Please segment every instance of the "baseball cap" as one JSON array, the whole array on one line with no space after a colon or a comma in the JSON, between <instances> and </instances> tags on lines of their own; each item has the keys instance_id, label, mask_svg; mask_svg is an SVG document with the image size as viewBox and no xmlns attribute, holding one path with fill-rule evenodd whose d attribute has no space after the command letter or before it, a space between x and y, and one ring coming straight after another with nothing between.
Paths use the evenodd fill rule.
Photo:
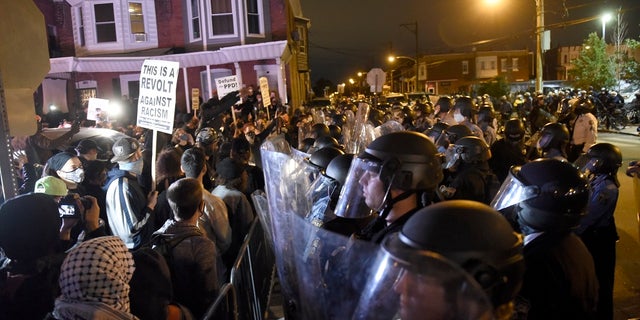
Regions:
<instances>
[{"instance_id":1,"label":"baseball cap","mask_svg":"<svg viewBox=\"0 0 640 320\"><path fill-rule=\"evenodd\" d=\"M116 141L112 148L112 153L113 151L114 156L111 160L112 164L113 163L126 160L132 156L138 149L139 151L140 146L139 142L135 139L130 137L123 137Z\"/></svg>"},{"instance_id":2,"label":"baseball cap","mask_svg":"<svg viewBox=\"0 0 640 320\"><path fill-rule=\"evenodd\" d=\"M34 193L42 193L53 196L63 196L67 195L68 191L67 187L64 181L60 179L53 176L46 176L36 181L34 189Z\"/></svg>"}]
</instances>

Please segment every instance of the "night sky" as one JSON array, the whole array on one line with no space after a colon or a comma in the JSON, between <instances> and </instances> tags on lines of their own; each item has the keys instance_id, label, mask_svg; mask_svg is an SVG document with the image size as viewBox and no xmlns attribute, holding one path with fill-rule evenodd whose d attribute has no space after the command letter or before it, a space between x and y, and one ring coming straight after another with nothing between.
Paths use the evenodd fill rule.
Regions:
<instances>
[{"instance_id":1,"label":"night sky","mask_svg":"<svg viewBox=\"0 0 640 320\"><path fill-rule=\"evenodd\" d=\"M496 0L497 6L489 7L484 0L301 0L304 15L312 21L309 33L310 58L312 82L324 78L336 83L345 82L359 71L367 71L374 67L379 67L385 70L389 68L386 58L392 52L396 55L415 56L415 35L404 24L418 23L419 53L426 54L472 51L470 50L535 49L535 0ZM599 17L606 11L614 14L620 6L623 11L623 20L627 25L627 38L640 39L640 0L610 0L606 1L576 0L545 0L545 24L551 31L551 47L570 45L580 45L590 32L602 33L602 23ZM606 41L611 44L611 36L616 24L615 18L606 25Z\"/></svg>"}]
</instances>

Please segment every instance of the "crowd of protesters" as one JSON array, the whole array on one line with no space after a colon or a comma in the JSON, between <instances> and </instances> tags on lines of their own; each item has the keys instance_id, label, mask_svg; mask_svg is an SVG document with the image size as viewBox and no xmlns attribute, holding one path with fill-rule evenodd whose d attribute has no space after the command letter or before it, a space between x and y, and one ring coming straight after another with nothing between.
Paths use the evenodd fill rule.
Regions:
<instances>
[{"instance_id":1,"label":"crowd of protesters","mask_svg":"<svg viewBox=\"0 0 640 320\"><path fill-rule=\"evenodd\" d=\"M115 141L111 150L102 150L94 140L85 139L60 151L82 127L74 122L66 135L52 140L39 133L23 138L14 138L15 160L21 195L7 200L0 208L0 267L0 319L76 319L102 318L119 319L161 319L177 312L187 317L200 318L215 299L221 285L229 281L229 272L256 212L250 197L254 191L266 189L260 154L261 143L278 136L309 157L309 164L331 177L331 160L340 159L343 173L355 155L345 145L354 141L353 124L364 102L343 100L323 109L291 108L274 96L265 109L260 96L248 88L221 98L215 97L202 104L196 113L178 114L173 135L157 133L157 150L152 150L153 131L132 126L111 127L127 135ZM622 164L618 147L597 142L596 99L605 99L603 93L595 94L584 91L559 91L548 95L525 93L514 98L500 97L441 96L434 105L425 98L405 104L367 104L366 125L376 129L392 122L404 130L422 133L435 146L442 174L427 197L431 203L468 199L490 205L501 184L509 178L512 169L544 157L575 164L589 176L590 196L582 221L574 226L577 235L589 251L579 260L592 267L587 290L574 297L563 297L559 300L584 299L571 305L548 305L542 297L541 289L530 282L542 273L525 277L526 303L531 315L547 315L578 310L588 318L611 319L616 232L613 214L618 196L617 170ZM380 221L345 222L334 215L324 225L364 239L380 243L385 236L402 228L380 228ZM547 231L546 227L518 223L517 219L510 220L516 229L530 238ZM144 248L159 241L173 241L168 260ZM415 208L422 198L399 199ZM569 287L577 279L565 273ZM603 105L625 103L606 100ZM562 252L550 243L548 250ZM155 157L155 173L150 172Z\"/></svg>"}]
</instances>

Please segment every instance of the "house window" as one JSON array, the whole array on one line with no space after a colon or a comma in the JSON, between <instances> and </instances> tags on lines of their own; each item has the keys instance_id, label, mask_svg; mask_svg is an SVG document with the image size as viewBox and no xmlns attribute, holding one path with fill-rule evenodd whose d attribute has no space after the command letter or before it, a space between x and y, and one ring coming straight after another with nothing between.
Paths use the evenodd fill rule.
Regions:
<instances>
[{"instance_id":1,"label":"house window","mask_svg":"<svg viewBox=\"0 0 640 320\"><path fill-rule=\"evenodd\" d=\"M211 12L212 32L213 36L234 34L233 17L233 11L232 4L231 0L211 0Z\"/></svg>"},{"instance_id":2,"label":"house window","mask_svg":"<svg viewBox=\"0 0 640 320\"><path fill-rule=\"evenodd\" d=\"M85 38L84 21L82 8L78 7L80 8L77 8L78 18L79 16L78 23L78 27L79 45L83 48L86 44Z\"/></svg>"},{"instance_id":3,"label":"house window","mask_svg":"<svg viewBox=\"0 0 640 320\"><path fill-rule=\"evenodd\" d=\"M469 62L468 60L464 60L463 62L462 60L462 74L469 74Z\"/></svg>"},{"instance_id":4,"label":"house window","mask_svg":"<svg viewBox=\"0 0 640 320\"><path fill-rule=\"evenodd\" d=\"M299 39L298 41L299 47L299 52L302 53L306 53L307 43L306 34L304 26L297 26L297 31Z\"/></svg>"},{"instance_id":5,"label":"house window","mask_svg":"<svg viewBox=\"0 0 640 320\"><path fill-rule=\"evenodd\" d=\"M481 61L480 64L480 70L486 70L486 65L485 61Z\"/></svg>"},{"instance_id":6,"label":"house window","mask_svg":"<svg viewBox=\"0 0 640 320\"><path fill-rule=\"evenodd\" d=\"M490 70L496 70L496 61L492 60L491 62L490 60Z\"/></svg>"},{"instance_id":7,"label":"house window","mask_svg":"<svg viewBox=\"0 0 640 320\"><path fill-rule=\"evenodd\" d=\"M512 58L512 67L513 71L519 71L519 68L518 61L519 63L518 59L520 58Z\"/></svg>"},{"instance_id":8,"label":"house window","mask_svg":"<svg viewBox=\"0 0 640 320\"><path fill-rule=\"evenodd\" d=\"M261 22L260 24L261 17L260 8L257 0L246 0L247 16L247 24L248 28L247 29L249 34L262 34L261 29Z\"/></svg>"},{"instance_id":9,"label":"house window","mask_svg":"<svg viewBox=\"0 0 640 320\"><path fill-rule=\"evenodd\" d=\"M115 42L117 41L115 20L113 4L112 3L94 4L94 9L96 29L96 37L97 43L111 42Z\"/></svg>"},{"instance_id":10,"label":"house window","mask_svg":"<svg viewBox=\"0 0 640 320\"><path fill-rule=\"evenodd\" d=\"M200 1L198 0L191 0L190 2L191 16L191 38L194 39L200 39L201 35L200 32L200 7L199 5Z\"/></svg>"},{"instance_id":11,"label":"house window","mask_svg":"<svg viewBox=\"0 0 640 320\"><path fill-rule=\"evenodd\" d=\"M501 66L501 72L507 72L507 58L501 58L500 62Z\"/></svg>"},{"instance_id":12,"label":"house window","mask_svg":"<svg viewBox=\"0 0 640 320\"><path fill-rule=\"evenodd\" d=\"M131 33L136 36L136 41L140 41L138 37L140 35L144 36L145 34L144 15L143 17L142 3L130 2L128 12L129 12L129 16L131 27Z\"/></svg>"},{"instance_id":13,"label":"house window","mask_svg":"<svg viewBox=\"0 0 640 320\"><path fill-rule=\"evenodd\" d=\"M566 55L563 55L563 59L565 65L566 64L568 63L568 55L564 54Z\"/></svg>"}]
</instances>

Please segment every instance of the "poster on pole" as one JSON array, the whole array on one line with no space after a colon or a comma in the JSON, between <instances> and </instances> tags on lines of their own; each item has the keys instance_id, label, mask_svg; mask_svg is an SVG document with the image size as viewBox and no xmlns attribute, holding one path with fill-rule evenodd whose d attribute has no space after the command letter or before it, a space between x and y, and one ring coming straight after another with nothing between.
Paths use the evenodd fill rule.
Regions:
<instances>
[{"instance_id":1,"label":"poster on pole","mask_svg":"<svg viewBox=\"0 0 640 320\"><path fill-rule=\"evenodd\" d=\"M260 93L261 91L262 101L263 105L265 108L270 106L271 104L270 92L269 88L268 79L265 77L260 77L259 79Z\"/></svg>"},{"instance_id":2,"label":"poster on pole","mask_svg":"<svg viewBox=\"0 0 640 320\"><path fill-rule=\"evenodd\" d=\"M99 121L103 121L104 113L109 111L109 100L107 99L94 98L90 98L88 102L87 117L88 120Z\"/></svg>"},{"instance_id":3,"label":"poster on pole","mask_svg":"<svg viewBox=\"0 0 640 320\"><path fill-rule=\"evenodd\" d=\"M240 89L240 84L239 86L237 75L233 75L231 76L223 77L215 79L216 87L218 94L218 98L221 99L229 93Z\"/></svg>"},{"instance_id":4,"label":"poster on pole","mask_svg":"<svg viewBox=\"0 0 640 320\"><path fill-rule=\"evenodd\" d=\"M144 128L160 131L165 133L172 134L175 114L175 102L179 69L179 62L156 60L145 60L142 67L140 75L139 97L137 115L137 125Z\"/></svg>"}]
</instances>

